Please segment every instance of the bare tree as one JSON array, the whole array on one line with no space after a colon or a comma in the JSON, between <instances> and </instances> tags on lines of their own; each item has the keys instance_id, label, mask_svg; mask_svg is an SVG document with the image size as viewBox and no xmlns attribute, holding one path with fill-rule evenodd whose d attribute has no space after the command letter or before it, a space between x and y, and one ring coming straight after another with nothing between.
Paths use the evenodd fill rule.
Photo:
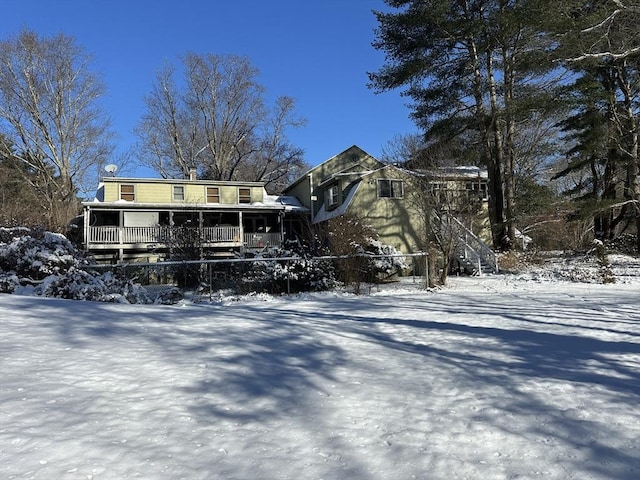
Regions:
<instances>
[{"instance_id":1,"label":"bare tree","mask_svg":"<svg viewBox=\"0 0 640 480\"><path fill-rule=\"evenodd\" d=\"M18 36L0 42L0 130L4 136L0 148L5 156L10 156L23 163L29 175L24 176L24 181L33 188L44 201L49 212L47 228L62 229L77 212L78 204L77 193L95 179L98 169L111 154L109 123L97 104L105 89L97 76L90 71L90 57L84 54L73 38L61 34L50 38L40 37L32 31L24 30Z\"/></svg>"},{"instance_id":2,"label":"bare tree","mask_svg":"<svg viewBox=\"0 0 640 480\"><path fill-rule=\"evenodd\" d=\"M296 128L305 125L305 120L294 116L295 100L290 97L278 97L275 108L267 118L265 123L261 129L259 144L257 150L248 161L238 167L238 176L247 180L264 181L268 190L277 192L281 191L295 179L301 176L309 167L303 160L304 151L287 141L286 132L287 128Z\"/></svg>"},{"instance_id":3,"label":"bare tree","mask_svg":"<svg viewBox=\"0 0 640 480\"><path fill-rule=\"evenodd\" d=\"M414 134L404 134L406 135L397 134L382 147L381 160L386 163L397 165L404 165L421 157L428 147L425 143L423 135L416 133Z\"/></svg>"},{"instance_id":4,"label":"bare tree","mask_svg":"<svg viewBox=\"0 0 640 480\"><path fill-rule=\"evenodd\" d=\"M231 55L200 55L189 53L183 57L184 81L180 83L177 70L170 65L159 72L151 92L145 99L147 111L137 129L145 163L164 177L186 176L194 167L202 178L221 180L263 180L269 183L284 177L293 165L302 163L302 151L288 143L286 136L286 128L301 126L304 122L294 116L295 101L288 97L279 98L272 113L264 103L264 89L257 81L258 71L246 57Z\"/></svg>"}]
</instances>

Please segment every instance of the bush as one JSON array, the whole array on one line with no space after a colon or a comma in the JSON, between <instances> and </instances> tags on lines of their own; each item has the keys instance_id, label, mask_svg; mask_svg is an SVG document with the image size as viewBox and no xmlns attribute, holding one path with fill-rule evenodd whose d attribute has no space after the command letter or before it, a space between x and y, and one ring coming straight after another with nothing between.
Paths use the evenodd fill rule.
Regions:
<instances>
[{"instance_id":1,"label":"bush","mask_svg":"<svg viewBox=\"0 0 640 480\"><path fill-rule=\"evenodd\" d=\"M76 268L83 268L89 265L89 261L71 243L67 238L60 234L49 232L18 227L8 229L0 227L0 269L6 272L12 271L19 277L36 281L41 280L50 275L64 275L70 270Z\"/></svg>"},{"instance_id":2,"label":"bush","mask_svg":"<svg viewBox=\"0 0 640 480\"><path fill-rule=\"evenodd\" d=\"M0 228L0 293L14 293L24 286L35 286L33 292L37 295L69 299L132 303L150 303L150 299L143 288L121 275L116 275L109 272L101 274L92 271L90 262L83 252L78 251L67 238L60 234L21 228Z\"/></svg>"}]
</instances>

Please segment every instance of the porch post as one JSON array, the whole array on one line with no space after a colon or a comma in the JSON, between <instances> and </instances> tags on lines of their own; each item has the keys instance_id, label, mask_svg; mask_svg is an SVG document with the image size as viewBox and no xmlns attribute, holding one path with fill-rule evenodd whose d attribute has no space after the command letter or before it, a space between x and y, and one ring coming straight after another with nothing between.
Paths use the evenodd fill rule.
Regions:
<instances>
[{"instance_id":1,"label":"porch post","mask_svg":"<svg viewBox=\"0 0 640 480\"><path fill-rule=\"evenodd\" d=\"M89 251L89 245L91 241L90 234L90 221L91 215L89 206L85 206L83 210L83 231L84 245L85 251Z\"/></svg>"},{"instance_id":2,"label":"porch post","mask_svg":"<svg viewBox=\"0 0 640 480\"><path fill-rule=\"evenodd\" d=\"M118 261L122 263L124 255L123 239L124 235L123 236L124 222L124 211L120 209L119 214L119 219L118 238L118 242L119 246L118 251L119 257Z\"/></svg>"},{"instance_id":3,"label":"porch post","mask_svg":"<svg viewBox=\"0 0 640 480\"><path fill-rule=\"evenodd\" d=\"M199 249L199 256L201 260L204 259L204 244L206 240L204 234L204 222L203 213L200 209L198 212L198 229L199 243L198 241Z\"/></svg>"},{"instance_id":4,"label":"porch post","mask_svg":"<svg viewBox=\"0 0 640 480\"><path fill-rule=\"evenodd\" d=\"M281 248L284 243L284 237L285 233L284 228L284 219L285 213L281 210L278 215L278 219L280 228L280 240L279 245Z\"/></svg>"}]
</instances>

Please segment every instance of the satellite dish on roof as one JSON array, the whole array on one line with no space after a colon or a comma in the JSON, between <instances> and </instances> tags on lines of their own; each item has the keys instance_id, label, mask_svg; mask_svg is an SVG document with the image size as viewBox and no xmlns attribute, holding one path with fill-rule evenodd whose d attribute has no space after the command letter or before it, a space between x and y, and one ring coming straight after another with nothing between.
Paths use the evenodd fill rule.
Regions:
<instances>
[{"instance_id":1,"label":"satellite dish on roof","mask_svg":"<svg viewBox=\"0 0 640 480\"><path fill-rule=\"evenodd\" d=\"M104 167L104 170L108 173L112 175L116 172L118 168L117 165L113 164L109 164Z\"/></svg>"}]
</instances>

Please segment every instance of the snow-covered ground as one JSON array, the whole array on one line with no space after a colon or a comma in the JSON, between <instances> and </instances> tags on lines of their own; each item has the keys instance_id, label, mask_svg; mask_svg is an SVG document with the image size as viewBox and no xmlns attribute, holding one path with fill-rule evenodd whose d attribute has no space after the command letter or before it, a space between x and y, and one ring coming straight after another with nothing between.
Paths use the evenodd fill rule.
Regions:
<instances>
[{"instance_id":1,"label":"snow-covered ground","mask_svg":"<svg viewBox=\"0 0 640 480\"><path fill-rule=\"evenodd\" d=\"M618 264L618 284L566 282L555 270L532 270L524 274L451 279L448 288L426 292L410 279L364 296L330 293L275 298L261 295L196 304L187 301L174 306L113 304L0 294L0 479L348 479L352 480L395 479L595 479L638 480L640 474L640 276L633 274L640 264Z\"/></svg>"}]
</instances>

